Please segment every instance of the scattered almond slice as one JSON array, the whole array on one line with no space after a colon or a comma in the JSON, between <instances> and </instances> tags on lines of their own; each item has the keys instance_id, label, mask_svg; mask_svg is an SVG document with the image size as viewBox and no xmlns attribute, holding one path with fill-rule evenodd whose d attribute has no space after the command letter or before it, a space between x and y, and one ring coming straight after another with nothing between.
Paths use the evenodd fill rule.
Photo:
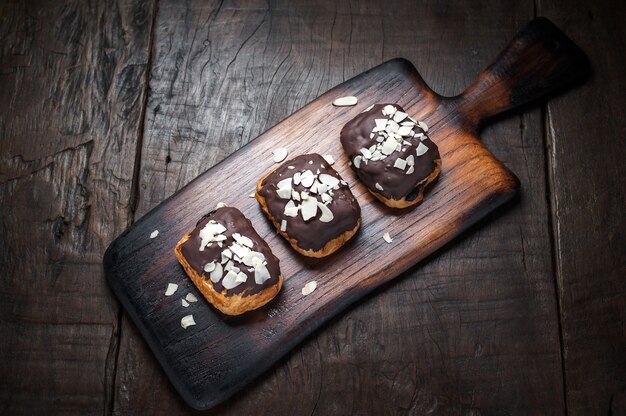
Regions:
<instances>
[{"instance_id":1,"label":"scattered almond slice","mask_svg":"<svg viewBox=\"0 0 626 416\"><path fill-rule=\"evenodd\" d=\"M197 297L191 293L188 293L185 298L185 300L191 303L194 303L198 301Z\"/></svg>"},{"instance_id":2,"label":"scattered almond slice","mask_svg":"<svg viewBox=\"0 0 626 416\"><path fill-rule=\"evenodd\" d=\"M234 288L242 283L237 281L238 272L232 271L234 270L229 270L222 280L222 284L225 289L229 290Z\"/></svg>"},{"instance_id":3,"label":"scattered almond slice","mask_svg":"<svg viewBox=\"0 0 626 416\"><path fill-rule=\"evenodd\" d=\"M403 170L405 169L407 164L406 160L402 159L403 158L398 158L394 163L393 167L396 168Z\"/></svg>"},{"instance_id":4,"label":"scattered almond slice","mask_svg":"<svg viewBox=\"0 0 626 416\"><path fill-rule=\"evenodd\" d=\"M395 151L397 144L398 144L396 140L390 137L386 139L381 148L381 153L385 155L389 155Z\"/></svg>"},{"instance_id":5,"label":"scattered almond slice","mask_svg":"<svg viewBox=\"0 0 626 416\"><path fill-rule=\"evenodd\" d=\"M319 174L319 180L324 184L331 188L334 188L338 186L340 180L336 177L332 175L324 173Z\"/></svg>"},{"instance_id":6,"label":"scattered almond slice","mask_svg":"<svg viewBox=\"0 0 626 416\"><path fill-rule=\"evenodd\" d=\"M303 187L307 188L311 187L315 179L315 176L312 171L308 170L306 170L306 171L302 173L300 178L300 182Z\"/></svg>"},{"instance_id":7,"label":"scattered almond slice","mask_svg":"<svg viewBox=\"0 0 626 416\"><path fill-rule=\"evenodd\" d=\"M301 207L301 212L303 220L306 221L314 217L317 213L318 204L316 198L312 197L303 201Z\"/></svg>"},{"instance_id":8,"label":"scattered almond slice","mask_svg":"<svg viewBox=\"0 0 626 416\"><path fill-rule=\"evenodd\" d=\"M317 286L317 282L315 281L311 281L307 283L306 283L304 287L302 288L301 292L303 296L306 296L313 292L315 290Z\"/></svg>"},{"instance_id":9,"label":"scattered almond slice","mask_svg":"<svg viewBox=\"0 0 626 416\"><path fill-rule=\"evenodd\" d=\"M280 189L287 189L287 188L291 189L292 185L292 179L291 177L282 180L277 183L277 188Z\"/></svg>"},{"instance_id":10,"label":"scattered almond slice","mask_svg":"<svg viewBox=\"0 0 626 416\"><path fill-rule=\"evenodd\" d=\"M287 148L281 147L280 147L273 150L273 159L275 163L279 163L283 161L287 156L288 152Z\"/></svg>"},{"instance_id":11,"label":"scattered almond slice","mask_svg":"<svg viewBox=\"0 0 626 416\"><path fill-rule=\"evenodd\" d=\"M187 300L183 299L182 298L181 303L183 307L187 307L189 306L189 302Z\"/></svg>"},{"instance_id":12,"label":"scattered almond slice","mask_svg":"<svg viewBox=\"0 0 626 416\"><path fill-rule=\"evenodd\" d=\"M214 283L215 283L219 282L223 275L223 268L221 264L216 262L214 270L210 273L210 280Z\"/></svg>"},{"instance_id":13,"label":"scattered almond slice","mask_svg":"<svg viewBox=\"0 0 626 416\"><path fill-rule=\"evenodd\" d=\"M383 237L384 241L390 244L394 241L393 240L390 236L388 232L385 232L383 235Z\"/></svg>"},{"instance_id":14,"label":"scattered almond slice","mask_svg":"<svg viewBox=\"0 0 626 416\"><path fill-rule=\"evenodd\" d=\"M414 166L412 165L410 165L408 169L407 169L405 173L408 175L412 174L414 171Z\"/></svg>"},{"instance_id":15,"label":"scattered almond slice","mask_svg":"<svg viewBox=\"0 0 626 416\"><path fill-rule=\"evenodd\" d=\"M385 118L381 118L383 119L375 119L375 126L373 130L373 133L385 130L387 123L387 119Z\"/></svg>"},{"instance_id":16,"label":"scattered almond slice","mask_svg":"<svg viewBox=\"0 0 626 416\"><path fill-rule=\"evenodd\" d=\"M321 211L321 215L319 219L322 222L327 223L333 220L334 216L332 212L324 203L318 202L318 207Z\"/></svg>"},{"instance_id":17,"label":"scattered almond slice","mask_svg":"<svg viewBox=\"0 0 626 416\"><path fill-rule=\"evenodd\" d=\"M301 178L301 172L296 172L293 176L293 184L297 186L298 185L300 184Z\"/></svg>"},{"instance_id":18,"label":"scattered almond slice","mask_svg":"<svg viewBox=\"0 0 626 416\"><path fill-rule=\"evenodd\" d=\"M402 122L408 115L405 113L400 111L396 111L393 116L393 120L398 123Z\"/></svg>"},{"instance_id":19,"label":"scattered almond slice","mask_svg":"<svg viewBox=\"0 0 626 416\"><path fill-rule=\"evenodd\" d=\"M151 240L152 239L156 238L159 234L159 231L158 230L154 230L150 235Z\"/></svg>"},{"instance_id":20,"label":"scattered almond slice","mask_svg":"<svg viewBox=\"0 0 626 416\"><path fill-rule=\"evenodd\" d=\"M375 184L376 189L381 190L379 191L383 191L384 190L382 186L377 182Z\"/></svg>"},{"instance_id":21,"label":"scattered almond slice","mask_svg":"<svg viewBox=\"0 0 626 416\"><path fill-rule=\"evenodd\" d=\"M363 148L359 150L365 159L370 159L372 155L368 148Z\"/></svg>"},{"instance_id":22,"label":"scattered almond slice","mask_svg":"<svg viewBox=\"0 0 626 416\"><path fill-rule=\"evenodd\" d=\"M371 105L361 112L364 113L370 111L374 106L374 104Z\"/></svg>"},{"instance_id":23,"label":"scattered almond slice","mask_svg":"<svg viewBox=\"0 0 626 416\"><path fill-rule=\"evenodd\" d=\"M395 106L391 105L386 105L383 109L383 114L390 116L393 116L397 110Z\"/></svg>"},{"instance_id":24,"label":"scattered almond slice","mask_svg":"<svg viewBox=\"0 0 626 416\"><path fill-rule=\"evenodd\" d=\"M216 204L216 209L223 208L223 207L227 207L228 205L222 202L218 202L217 206Z\"/></svg>"},{"instance_id":25,"label":"scattered almond slice","mask_svg":"<svg viewBox=\"0 0 626 416\"><path fill-rule=\"evenodd\" d=\"M252 193L247 196L250 198L255 198L255 193Z\"/></svg>"},{"instance_id":26,"label":"scattered almond slice","mask_svg":"<svg viewBox=\"0 0 626 416\"><path fill-rule=\"evenodd\" d=\"M362 157L361 155L357 155L354 159L354 163L353 161L355 167L358 168L360 167L360 162L361 164Z\"/></svg>"},{"instance_id":27,"label":"scattered almond slice","mask_svg":"<svg viewBox=\"0 0 626 416\"><path fill-rule=\"evenodd\" d=\"M326 161L329 165L333 165L335 162L335 161L332 155L329 154L321 156L326 160Z\"/></svg>"},{"instance_id":28,"label":"scattered almond slice","mask_svg":"<svg viewBox=\"0 0 626 416\"><path fill-rule=\"evenodd\" d=\"M216 264L215 262L211 262L206 264L205 265L203 269L206 273L209 273L215 270Z\"/></svg>"},{"instance_id":29,"label":"scattered almond slice","mask_svg":"<svg viewBox=\"0 0 626 416\"><path fill-rule=\"evenodd\" d=\"M405 159L408 166L413 166L415 162L414 161L414 156L412 155L410 155Z\"/></svg>"},{"instance_id":30,"label":"scattered almond slice","mask_svg":"<svg viewBox=\"0 0 626 416\"><path fill-rule=\"evenodd\" d=\"M167 290L166 288L165 296L170 296L174 294L177 290L178 289L178 285L174 283L168 283Z\"/></svg>"},{"instance_id":31,"label":"scattered almond slice","mask_svg":"<svg viewBox=\"0 0 626 416\"><path fill-rule=\"evenodd\" d=\"M358 100L358 98L354 96L344 96L346 97L341 97L334 100L332 104L337 107L349 106L353 106L357 104Z\"/></svg>"},{"instance_id":32,"label":"scattered almond slice","mask_svg":"<svg viewBox=\"0 0 626 416\"><path fill-rule=\"evenodd\" d=\"M418 156L420 156L424 154L428 151L428 147L424 145L424 144L420 142L416 150L417 157Z\"/></svg>"},{"instance_id":33,"label":"scattered almond slice","mask_svg":"<svg viewBox=\"0 0 626 416\"><path fill-rule=\"evenodd\" d=\"M299 206L296 206L294 202L291 199L285 206L284 210L283 215L290 217L297 217L299 210Z\"/></svg>"},{"instance_id":34,"label":"scattered almond slice","mask_svg":"<svg viewBox=\"0 0 626 416\"><path fill-rule=\"evenodd\" d=\"M300 195L297 191L293 190L292 189L292 194L291 198L296 201L300 201L301 200Z\"/></svg>"},{"instance_id":35,"label":"scattered almond slice","mask_svg":"<svg viewBox=\"0 0 626 416\"><path fill-rule=\"evenodd\" d=\"M280 230L283 232L285 232L287 227L287 223L286 220L282 220L281 223Z\"/></svg>"},{"instance_id":36,"label":"scattered almond slice","mask_svg":"<svg viewBox=\"0 0 626 416\"><path fill-rule=\"evenodd\" d=\"M185 329L191 326L197 325L193 317L193 315L186 315L188 316L184 316L181 320L181 327Z\"/></svg>"},{"instance_id":37,"label":"scattered almond slice","mask_svg":"<svg viewBox=\"0 0 626 416\"><path fill-rule=\"evenodd\" d=\"M412 136L412 127L410 126L400 126L397 132L400 136L408 137Z\"/></svg>"},{"instance_id":38,"label":"scattered almond slice","mask_svg":"<svg viewBox=\"0 0 626 416\"><path fill-rule=\"evenodd\" d=\"M421 121L417 122L417 123L424 132L428 132L428 126L425 122Z\"/></svg>"}]
</instances>

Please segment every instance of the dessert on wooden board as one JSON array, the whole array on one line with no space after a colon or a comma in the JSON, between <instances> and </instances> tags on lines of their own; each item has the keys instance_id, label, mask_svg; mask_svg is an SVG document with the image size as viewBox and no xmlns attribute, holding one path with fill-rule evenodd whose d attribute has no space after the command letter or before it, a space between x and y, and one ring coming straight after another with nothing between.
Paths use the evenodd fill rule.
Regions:
<instances>
[{"instance_id":1,"label":"dessert on wooden board","mask_svg":"<svg viewBox=\"0 0 626 416\"><path fill-rule=\"evenodd\" d=\"M390 207L404 208L418 204L423 200L424 189L437 178L441 170L441 161L438 149L428 136L428 128L426 124L411 117L398 104L377 104L368 108L348 122L341 131L340 136L341 143L351 162L352 166L358 177L373 195Z\"/></svg>"},{"instance_id":2,"label":"dessert on wooden board","mask_svg":"<svg viewBox=\"0 0 626 416\"><path fill-rule=\"evenodd\" d=\"M272 253L268 245L253 228L251 222L236 208L223 206L211 212L201 219L194 230L183 236L176 246L175 253L177 258L194 284L211 304L223 313L229 315L237 315L261 307L274 298L281 288L283 279L279 266L279 260Z\"/></svg>"},{"instance_id":3,"label":"dessert on wooden board","mask_svg":"<svg viewBox=\"0 0 626 416\"><path fill-rule=\"evenodd\" d=\"M310 257L324 257L336 251L348 241L357 231L361 223L361 211L358 203L352 194L347 184L321 155L313 153L302 155L287 161L258 180L255 195L262 209L282 236L286 239L297 252Z\"/></svg>"}]
</instances>

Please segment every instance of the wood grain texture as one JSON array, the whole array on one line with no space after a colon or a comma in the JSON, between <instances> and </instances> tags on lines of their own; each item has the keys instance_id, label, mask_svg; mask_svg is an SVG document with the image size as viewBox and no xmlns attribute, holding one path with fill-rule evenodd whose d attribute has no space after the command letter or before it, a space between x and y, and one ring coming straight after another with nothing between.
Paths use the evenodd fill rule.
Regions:
<instances>
[{"instance_id":1,"label":"wood grain texture","mask_svg":"<svg viewBox=\"0 0 626 416\"><path fill-rule=\"evenodd\" d=\"M130 206L134 159L144 96L152 9L151 4L137 4L131 1L75 2L10 1L0 4L0 268L0 414L101 414L112 399L113 366L116 358L119 306L104 281L100 258L110 241L129 225Z\"/></svg>"},{"instance_id":2,"label":"wood grain texture","mask_svg":"<svg viewBox=\"0 0 626 416\"><path fill-rule=\"evenodd\" d=\"M580 7L565 1L541 1L539 11L555 19L589 53L594 72L594 80L571 94L549 103L545 120L548 137L552 195L552 210L556 247L555 257L561 320L567 404L571 415L603 414L626 414L626 194L624 184L626 173L626 145L624 139L626 128L626 80L624 76L626 33L623 23L626 19L626 4L603 1L590 3Z\"/></svg>"},{"instance_id":3,"label":"wood grain texture","mask_svg":"<svg viewBox=\"0 0 626 416\"><path fill-rule=\"evenodd\" d=\"M231 159L228 159L226 162L220 165L215 169L214 169L210 172L219 171L223 171L228 164ZM198 201L192 201L193 198L189 200L188 204L184 204L181 206L191 206L194 204L196 204L197 206ZM250 151L251 146L253 149L254 147L254 145L250 146L249 146L239 152L238 151L238 155L247 151ZM137 289L137 285L136 285L132 288L133 292L132 296L137 296L137 293L135 293ZM152 224L147 224L145 229L143 230L144 232L154 224L154 225L158 225L154 223ZM189 186L191 187L186 188L185 192L192 190L193 190L193 184ZM552 397L553 396L545 396L547 397L547 401L549 402ZM150 221L147 217L145 221L146 223L150 222ZM187 219L180 220L189 222L191 220ZM453 158L450 158L450 162L451 160L454 164L455 162ZM126 236L125 237L125 238L131 235L133 233L132 232ZM266 153L270 150L269 149L265 149ZM446 111L447 110L438 110L442 112ZM526 264L524 261L524 266L526 269ZM179 225L183 223L180 223L175 226L181 226ZM117 249L118 248L114 248L114 253ZM557 407L559 406L558 401L556 405ZM151 301L153 306L154 306L154 302ZM276 129L280 131L280 127ZM149 217L153 215L153 213L151 213ZM435 190L434 194L438 193ZM142 224L140 225L144 225L142 220ZM145 239L145 236L141 237ZM166 239L170 237L164 237ZM159 247L161 244L163 243L159 243ZM163 217L161 220L162 220L165 218ZM166 232L168 231L166 227ZM447 111L450 111L449 108ZM143 244L145 243L141 243L140 245ZM554 403L551 405L554 406ZM257 144L255 141L255 145ZM245 195L244 193L244 197L245 199ZM503 108L506 107L505 105ZM271 131L270 133L267 134L271 134ZM237 176L237 174L234 175ZM226 179L226 177L223 178ZM231 180L233 179L231 178L230 178ZM428 121L428 116L427 119ZM436 120L435 123L436 125ZM160 247L159 250L161 249Z\"/></svg>"}]
</instances>

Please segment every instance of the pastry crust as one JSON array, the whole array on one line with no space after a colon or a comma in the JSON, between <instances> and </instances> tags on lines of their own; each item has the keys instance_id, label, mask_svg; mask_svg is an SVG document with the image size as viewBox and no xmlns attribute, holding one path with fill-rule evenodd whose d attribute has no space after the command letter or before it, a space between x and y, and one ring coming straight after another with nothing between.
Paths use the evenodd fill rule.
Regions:
<instances>
[{"instance_id":1,"label":"pastry crust","mask_svg":"<svg viewBox=\"0 0 626 416\"><path fill-rule=\"evenodd\" d=\"M417 196L414 199L410 201L406 199L408 195L400 199L393 199L387 198L371 189L367 188L369 192L386 205L393 208L405 208L420 204L424 197L424 189L439 176L441 169L441 159L436 159L434 162L436 165L434 169L430 175L418 183L415 188L410 194L417 192Z\"/></svg>"},{"instance_id":2,"label":"pastry crust","mask_svg":"<svg viewBox=\"0 0 626 416\"><path fill-rule=\"evenodd\" d=\"M259 203L263 211L273 224L277 230L279 234L283 236L290 244L294 250L303 255L309 257L319 258L327 256L338 250L340 248L357 232L361 224L361 220L360 215L354 228L346 231L337 237L329 241L319 250L305 249L299 246L298 241L290 236L287 232L281 231L279 222L277 220L270 212L266 200L259 192L265 179L274 172L277 168L267 173L258 180L256 186L255 198Z\"/></svg>"},{"instance_id":3,"label":"pastry crust","mask_svg":"<svg viewBox=\"0 0 626 416\"><path fill-rule=\"evenodd\" d=\"M175 247L175 255L189 277L208 302L223 313L230 316L239 315L258 308L266 304L276 296L282 287L283 279L282 273L278 276L278 282L273 285L268 287L257 293L248 295L244 292L241 294L233 294L226 297L226 288L220 293L215 290L212 281L203 275L199 275L188 263L181 250L182 246L189 238L191 234L190 232L182 237Z\"/></svg>"}]
</instances>

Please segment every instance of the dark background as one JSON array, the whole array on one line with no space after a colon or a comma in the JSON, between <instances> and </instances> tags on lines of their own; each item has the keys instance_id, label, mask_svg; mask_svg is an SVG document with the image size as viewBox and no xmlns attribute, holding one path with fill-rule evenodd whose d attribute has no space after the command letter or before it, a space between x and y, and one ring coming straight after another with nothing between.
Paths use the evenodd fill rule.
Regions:
<instances>
[{"instance_id":1,"label":"dark background","mask_svg":"<svg viewBox=\"0 0 626 416\"><path fill-rule=\"evenodd\" d=\"M502 120L481 132L484 142L522 181L521 195L448 247L330 322L239 395L207 413L225 415L552 414L626 414L626 207L624 179L626 172L626 3L607 1L304 1L54 1L0 2L0 414L165 414L193 413L178 396L105 283L100 260L108 244L130 224L198 175L326 90L386 60L400 56L411 60L433 90L445 95L459 94L487 66L526 22L536 16L548 16L589 55L594 73L590 81L544 104Z\"/></svg>"}]
</instances>

